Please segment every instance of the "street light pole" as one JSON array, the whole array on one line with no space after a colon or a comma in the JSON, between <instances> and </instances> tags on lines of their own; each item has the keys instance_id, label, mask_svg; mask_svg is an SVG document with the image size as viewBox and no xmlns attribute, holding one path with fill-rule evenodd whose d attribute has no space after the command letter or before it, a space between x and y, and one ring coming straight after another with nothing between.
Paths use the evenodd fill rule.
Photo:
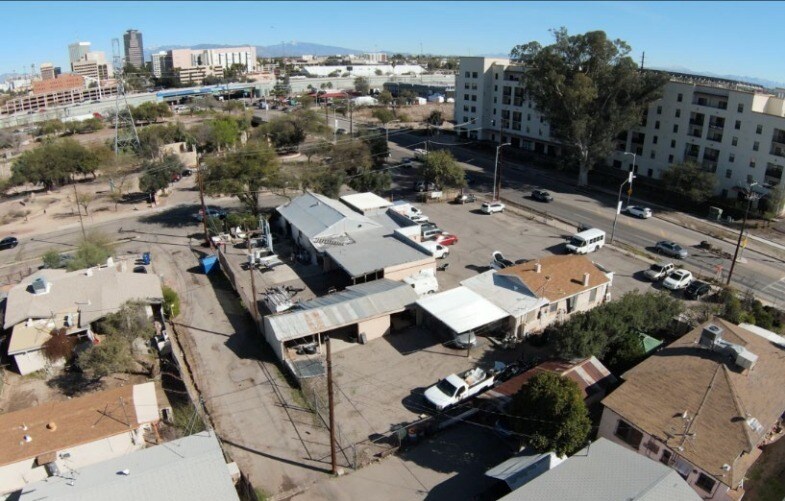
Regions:
<instances>
[{"instance_id":1,"label":"street light pole","mask_svg":"<svg viewBox=\"0 0 785 501\"><path fill-rule=\"evenodd\" d=\"M612 244L614 242L615 232L618 216L621 210L621 196L622 190L625 184L629 183L631 184L634 177L634 172L630 171L628 177L620 186L618 195L617 200L616 213L614 219L610 243Z\"/></svg>"},{"instance_id":2,"label":"street light pole","mask_svg":"<svg viewBox=\"0 0 785 501\"><path fill-rule=\"evenodd\" d=\"M759 183L753 181L749 186L746 192L747 204L745 211L743 220L733 258L727 280L726 285L730 285L735 266L741 245L748 216L749 209L750 209L752 200L759 198L757 194L751 189Z\"/></svg>"},{"instance_id":3,"label":"street light pole","mask_svg":"<svg viewBox=\"0 0 785 501\"><path fill-rule=\"evenodd\" d=\"M635 175L636 159L636 153L632 152L625 152L624 155L631 155L633 156L633 160L632 169L633 176L630 180L630 186L628 190L627 203L628 207L630 203L630 199L632 191L632 179L634 179L635 178L634 173Z\"/></svg>"},{"instance_id":4,"label":"street light pole","mask_svg":"<svg viewBox=\"0 0 785 501\"><path fill-rule=\"evenodd\" d=\"M497 174L499 159L500 149L505 146L510 146L512 143L504 143L497 146L496 149L495 161L493 181L494 182L493 191L493 201L497 201Z\"/></svg>"}]
</instances>

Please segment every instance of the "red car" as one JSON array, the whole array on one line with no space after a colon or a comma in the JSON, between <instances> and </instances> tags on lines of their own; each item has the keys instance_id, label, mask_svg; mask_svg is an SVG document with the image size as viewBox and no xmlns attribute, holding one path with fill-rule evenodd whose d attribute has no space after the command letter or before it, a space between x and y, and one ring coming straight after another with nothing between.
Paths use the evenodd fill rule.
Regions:
<instances>
[{"instance_id":1,"label":"red car","mask_svg":"<svg viewBox=\"0 0 785 501\"><path fill-rule=\"evenodd\" d=\"M455 245L458 241L458 237L452 234L442 232L439 236L436 237L436 242L442 245Z\"/></svg>"}]
</instances>

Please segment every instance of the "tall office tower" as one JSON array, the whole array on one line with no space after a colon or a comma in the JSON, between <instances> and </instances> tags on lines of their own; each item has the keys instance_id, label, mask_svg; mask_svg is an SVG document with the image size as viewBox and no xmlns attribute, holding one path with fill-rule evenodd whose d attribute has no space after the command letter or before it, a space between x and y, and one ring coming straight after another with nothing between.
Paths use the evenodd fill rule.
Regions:
<instances>
[{"instance_id":1,"label":"tall office tower","mask_svg":"<svg viewBox=\"0 0 785 501\"><path fill-rule=\"evenodd\" d=\"M72 64L81 60L85 58L86 54L90 51L91 42L76 42L69 45L69 62Z\"/></svg>"},{"instance_id":2,"label":"tall office tower","mask_svg":"<svg viewBox=\"0 0 785 501\"><path fill-rule=\"evenodd\" d=\"M55 72L55 67L50 63L42 63L40 66L40 74L42 80L49 80L54 79L56 75Z\"/></svg>"},{"instance_id":3,"label":"tall office tower","mask_svg":"<svg viewBox=\"0 0 785 501\"><path fill-rule=\"evenodd\" d=\"M124 41L125 63L130 64L137 68L144 68L144 57L142 33L138 30L128 29L124 35Z\"/></svg>"}]
</instances>

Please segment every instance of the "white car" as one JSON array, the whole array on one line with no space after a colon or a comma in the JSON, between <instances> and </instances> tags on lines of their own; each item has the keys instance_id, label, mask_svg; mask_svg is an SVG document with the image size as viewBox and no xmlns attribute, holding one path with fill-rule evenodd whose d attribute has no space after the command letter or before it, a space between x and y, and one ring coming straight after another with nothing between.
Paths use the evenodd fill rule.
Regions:
<instances>
[{"instance_id":1,"label":"white car","mask_svg":"<svg viewBox=\"0 0 785 501\"><path fill-rule=\"evenodd\" d=\"M505 208L504 204L500 202L486 202L482 204L481 209L484 213L489 214L497 212L503 212Z\"/></svg>"},{"instance_id":2,"label":"white car","mask_svg":"<svg viewBox=\"0 0 785 501\"><path fill-rule=\"evenodd\" d=\"M429 222L429 217L421 213L417 214L413 214L409 216L409 218L412 222L419 223Z\"/></svg>"},{"instance_id":3,"label":"white car","mask_svg":"<svg viewBox=\"0 0 785 501\"><path fill-rule=\"evenodd\" d=\"M664 287L671 290L678 290L685 289L693 280L693 276L691 272L686 270L680 269L681 270L676 270L670 273L663 283Z\"/></svg>"},{"instance_id":4,"label":"white car","mask_svg":"<svg viewBox=\"0 0 785 501\"><path fill-rule=\"evenodd\" d=\"M640 218L645 219L652 217L652 213L651 209L647 207L635 206L628 206L625 211L632 216Z\"/></svg>"}]
</instances>

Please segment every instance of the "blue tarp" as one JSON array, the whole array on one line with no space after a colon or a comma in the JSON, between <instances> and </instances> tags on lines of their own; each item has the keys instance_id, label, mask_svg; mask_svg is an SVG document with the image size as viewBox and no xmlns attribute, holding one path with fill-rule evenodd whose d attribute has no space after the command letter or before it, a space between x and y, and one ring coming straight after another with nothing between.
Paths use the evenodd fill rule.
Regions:
<instances>
[{"instance_id":1,"label":"blue tarp","mask_svg":"<svg viewBox=\"0 0 785 501\"><path fill-rule=\"evenodd\" d=\"M218 259L216 255L210 255L199 259L200 263L205 274L209 274L213 269L218 267L219 265Z\"/></svg>"}]
</instances>

